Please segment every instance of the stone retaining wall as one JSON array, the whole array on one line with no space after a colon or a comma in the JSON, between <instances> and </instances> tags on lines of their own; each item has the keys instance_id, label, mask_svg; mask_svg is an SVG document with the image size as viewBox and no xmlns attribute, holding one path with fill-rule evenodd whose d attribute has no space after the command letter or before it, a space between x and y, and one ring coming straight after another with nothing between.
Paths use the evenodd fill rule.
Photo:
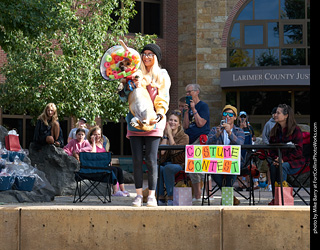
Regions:
<instances>
[{"instance_id":1,"label":"stone retaining wall","mask_svg":"<svg viewBox=\"0 0 320 250\"><path fill-rule=\"evenodd\" d=\"M0 210L0 235L1 249L50 249L158 249L253 249L310 249L310 207L304 207L213 207L169 207L147 208L92 206L19 206L2 206Z\"/></svg>"}]
</instances>

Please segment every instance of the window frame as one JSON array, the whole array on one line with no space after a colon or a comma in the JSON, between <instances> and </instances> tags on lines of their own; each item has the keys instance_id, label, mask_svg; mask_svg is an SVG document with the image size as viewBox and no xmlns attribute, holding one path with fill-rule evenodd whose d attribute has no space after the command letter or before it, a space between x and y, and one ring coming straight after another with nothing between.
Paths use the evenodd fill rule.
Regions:
<instances>
[{"instance_id":1,"label":"window frame","mask_svg":"<svg viewBox=\"0 0 320 250\"><path fill-rule=\"evenodd\" d=\"M256 64L256 49L275 49L279 51L279 65L270 65L271 67L282 66L288 66L286 65L282 65L282 49L305 49L305 58L303 65L310 66L309 53L310 55L310 46L308 43L308 27L310 27L310 19L307 14L310 7L307 0L305 0L305 19L281 19L281 0L278 0L279 4L279 14L278 19L255 19L255 0L247 0L241 7L238 11L233 20L230 26L227 42L227 67L231 67L231 59L230 54L232 50L253 50L252 55L251 61L253 62L250 67L262 67ZM283 34L285 25L302 25L302 44L285 44L284 39L285 39L284 32ZM245 44L245 26L250 26L254 26L259 25L263 26L263 44ZM269 23L279 23L279 46L268 46L269 33L268 27ZM239 31L240 37L239 42L239 46L230 44L232 32L236 24L240 25ZM243 10L247 7L252 1L253 11L251 20L238 19ZM237 67L233 65L232 67Z\"/></svg>"},{"instance_id":2,"label":"window frame","mask_svg":"<svg viewBox=\"0 0 320 250\"><path fill-rule=\"evenodd\" d=\"M163 1L161 0L135 0L135 2L140 2L141 4L141 8L140 23L141 27L139 32L132 32L129 29L129 34L132 35L135 33L139 33L140 32L141 34L146 35L145 30L144 11L145 7L145 3L148 3L159 4L160 12L159 16L160 14L159 26L160 24L159 30L159 34L154 33L152 34L147 34L150 35L156 34L159 38L163 37Z\"/></svg>"}]
</instances>

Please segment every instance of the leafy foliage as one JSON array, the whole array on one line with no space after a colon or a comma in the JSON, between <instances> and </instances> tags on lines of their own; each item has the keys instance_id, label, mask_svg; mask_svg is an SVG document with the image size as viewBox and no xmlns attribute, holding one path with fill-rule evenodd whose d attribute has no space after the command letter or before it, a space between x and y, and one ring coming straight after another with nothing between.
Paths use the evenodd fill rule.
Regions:
<instances>
[{"instance_id":1,"label":"leafy foliage","mask_svg":"<svg viewBox=\"0 0 320 250\"><path fill-rule=\"evenodd\" d=\"M129 19L133 17L135 13L133 0L120 1L112 0L90 1L84 0L82 1L57 1L58 7L54 9L54 13L59 20L55 23L63 23L60 28L53 31L40 33L36 36L29 36L21 29L11 30L5 34L7 42L6 47L8 54L8 62L2 69L1 73L5 75L6 82L0 85L0 105L5 112L13 114L30 114L36 118L42 111L47 103L54 102L57 106L60 119L65 116L86 117L92 124L96 117L116 121L127 113L128 108L126 103L121 103L116 90L118 85L118 81L106 81L100 75L99 65L101 57L106 49L117 44L119 39L123 39L128 45L139 51L145 44L153 42L154 36L136 34L135 37L127 38ZM121 1L122 7L118 6Z\"/></svg>"}]
</instances>

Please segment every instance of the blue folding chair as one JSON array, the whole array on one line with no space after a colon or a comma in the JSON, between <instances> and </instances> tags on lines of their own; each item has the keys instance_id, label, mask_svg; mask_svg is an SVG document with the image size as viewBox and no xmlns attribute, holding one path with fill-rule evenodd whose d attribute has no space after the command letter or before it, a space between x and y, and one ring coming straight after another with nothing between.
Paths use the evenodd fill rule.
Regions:
<instances>
[{"instance_id":1,"label":"blue folding chair","mask_svg":"<svg viewBox=\"0 0 320 250\"><path fill-rule=\"evenodd\" d=\"M116 183L117 179L114 173L109 168L111 161L111 153L109 152L98 153L84 152L79 153L80 163L80 170L75 172L76 188L74 198L74 203L81 202L85 199L91 194L93 194L104 203L106 203L106 201L111 202L111 187L113 183ZM106 187L102 189L104 191L99 190L100 183L105 183Z\"/></svg>"}]
</instances>

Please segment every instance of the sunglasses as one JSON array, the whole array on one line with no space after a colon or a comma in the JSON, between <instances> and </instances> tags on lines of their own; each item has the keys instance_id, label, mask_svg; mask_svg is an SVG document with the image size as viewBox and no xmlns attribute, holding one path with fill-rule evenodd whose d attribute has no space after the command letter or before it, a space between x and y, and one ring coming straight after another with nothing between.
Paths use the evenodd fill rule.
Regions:
<instances>
[{"instance_id":1,"label":"sunglasses","mask_svg":"<svg viewBox=\"0 0 320 250\"><path fill-rule=\"evenodd\" d=\"M223 112L223 114L221 115L225 116L229 115L229 117L232 117L236 114L229 112Z\"/></svg>"}]
</instances>

